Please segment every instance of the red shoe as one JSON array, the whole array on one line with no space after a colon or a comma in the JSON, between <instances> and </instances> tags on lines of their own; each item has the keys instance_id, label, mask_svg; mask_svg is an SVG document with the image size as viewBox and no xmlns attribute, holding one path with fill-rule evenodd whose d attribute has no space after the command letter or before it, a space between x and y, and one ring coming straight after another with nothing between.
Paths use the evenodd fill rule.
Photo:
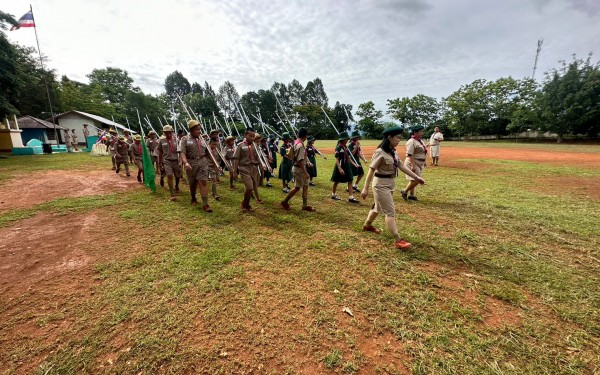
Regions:
<instances>
[{"instance_id":1,"label":"red shoe","mask_svg":"<svg viewBox=\"0 0 600 375\"><path fill-rule=\"evenodd\" d=\"M281 203L280 203L284 210L289 211L291 209L289 203L287 202L282 201Z\"/></svg>"},{"instance_id":2,"label":"red shoe","mask_svg":"<svg viewBox=\"0 0 600 375\"><path fill-rule=\"evenodd\" d=\"M382 231L379 229L378 229L371 225L363 225L363 231L373 232L373 233L377 234L381 234Z\"/></svg>"},{"instance_id":3,"label":"red shoe","mask_svg":"<svg viewBox=\"0 0 600 375\"><path fill-rule=\"evenodd\" d=\"M316 212L316 208L315 208L311 206L305 206L301 208L303 209L301 210L311 212Z\"/></svg>"},{"instance_id":4,"label":"red shoe","mask_svg":"<svg viewBox=\"0 0 600 375\"><path fill-rule=\"evenodd\" d=\"M203 211L204 211L208 213L212 213L213 211L210 207L209 205L205 205L202 207Z\"/></svg>"},{"instance_id":5,"label":"red shoe","mask_svg":"<svg viewBox=\"0 0 600 375\"><path fill-rule=\"evenodd\" d=\"M412 245L412 244L404 240L401 239L395 242L395 247L402 250L410 248Z\"/></svg>"}]
</instances>

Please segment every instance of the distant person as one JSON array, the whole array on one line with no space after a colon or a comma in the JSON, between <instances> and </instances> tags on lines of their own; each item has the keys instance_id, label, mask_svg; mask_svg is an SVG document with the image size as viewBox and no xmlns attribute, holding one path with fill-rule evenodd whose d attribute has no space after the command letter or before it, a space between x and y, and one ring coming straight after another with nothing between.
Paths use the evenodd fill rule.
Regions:
<instances>
[{"instance_id":1,"label":"distant person","mask_svg":"<svg viewBox=\"0 0 600 375\"><path fill-rule=\"evenodd\" d=\"M406 249L412 246L410 243L402 239L398 233L395 217L395 207L393 199L393 194L395 190L395 179L399 169L418 183L424 184L425 181L408 168L403 165L396 152L395 148L400 142L403 129L398 126L394 126L383 131L383 140L374 152L361 197L365 200L369 193L369 186L372 181L372 185L374 200L374 204L369 212L366 220L363 226L363 230L379 234L382 232L372 225L377 216L382 213L385 217L385 222L388 229L395 239L395 247L399 249Z\"/></svg>"},{"instance_id":2,"label":"distant person","mask_svg":"<svg viewBox=\"0 0 600 375\"><path fill-rule=\"evenodd\" d=\"M129 147L130 145L126 142L126 138L122 135L118 137L118 139L114 146L115 157L114 155L116 166L116 173L119 174L121 165L124 165L126 176L130 177L129 166L129 162L130 158L129 151Z\"/></svg>"},{"instance_id":3,"label":"distant person","mask_svg":"<svg viewBox=\"0 0 600 375\"><path fill-rule=\"evenodd\" d=\"M339 139L335 151L336 162L333 171L331 179L333 183L332 190L331 199L337 201L342 199L337 194L337 188L339 183L347 183L349 196L348 201L354 204L358 204L359 202L353 195L353 188L352 183L353 179L352 170L352 166L358 169L359 165L354 162L351 156L350 150L346 146L350 137L346 131L339 134Z\"/></svg>"},{"instance_id":4,"label":"distant person","mask_svg":"<svg viewBox=\"0 0 600 375\"><path fill-rule=\"evenodd\" d=\"M111 156L112 166L112 170L115 170L116 168L115 151L115 147L118 141L118 136L119 138L117 131L111 128L110 130L109 128L109 137L107 138L107 142L108 150Z\"/></svg>"},{"instance_id":5,"label":"distant person","mask_svg":"<svg viewBox=\"0 0 600 375\"><path fill-rule=\"evenodd\" d=\"M179 157L177 141L173 133L173 128L169 125L165 125L162 130L164 135L160 139L157 147L159 151L158 162L161 173L161 181L164 181L164 176L168 177L167 178L171 201L176 201L176 195L179 191L179 184L182 174L179 161ZM173 185L173 180L175 177L175 188Z\"/></svg>"},{"instance_id":6,"label":"distant person","mask_svg":"<svg viewBox=\"0 0 600 375\"><path fill-rule=\"evenodd\" d=\"M289 203L290 199L302 189L302 211L314 212L316 209L308 204L308 192L310 175L307 170L307 166L310 162L308 163L306 149L304 143L307 140L308 132L306 128L300 128L298 132L298 139L294 141L293 148L293 171L295 187L290 191L281 203L281 205L284 209L289 211L291 209Z\"/></svg>"},{"instance_id":7,"label":"distant person","mask_svg":"<svg viewBox=\"0 0 600 375\"><path fill-rule=\"evenodd\" d=\"M360 192L358 184L359 184L364 175L364 170L361 164L361 160L366 163L367 161L363 154L362 149L360 143L361 136L359 131L354 131L351 135L351 139L348 144L348 148L351 153L353 161L358 164L358 167L351 166L352 172L353 177L357 178L355 183L353 184L353 188L354 192Z\"/></svg>"},{"instance_id":8,"label":"distant person","mask_svg":"<svg viewBox=\"0 0 600 375\"><path fill-rule=\"evenodd\" d=\"M71 144L69 131L70 130L65 128L64 131L64 136L66 148L67 152L70 152Z\"/></svg>"},{"instance_id":9,"label":"distant person","mask_svg":"<svg viewBox=\"0 0 600 375\"><path fill-rule=\"evenodd\" d=\"M76 129L72 129L71 140L72 138L72 147L74 150L75 151L79 151L78 146L78 138L76 133Z\"/></svg>"},{"instance_id":10,"label":"distant person","mask_svg":"<svg viewBox=\"0 0 600 375\"><path fill-rule=\"evenodd\" d=\"M133 137L134 143L129 146L130 157L134 162L138 169L137 179L139 183L143 183L143 158L142 145L141 140L142 142L142 138L138 133Z\"/></svg>"},{"instance_id":11,"label":"distant person","mask_svg":"<svg viewBox=\"0 0 600 375\"><path fill-rule=\"evenodd\" d=\"M83 131L85 143L87 148L89 149L88 138L90 133L88 128L88 124L83 124Z\"/></svg>"},{"instance_id":12,"label":"distant person","mask_svg":"<svg viewBox=\"0 0 600 375\"><path fill-rule=\"evenodd\" d=\"M158 170L158 138L156 132L152 129L148 134L147 140L146 141L146 145L151 157L151 159L156 170Z\"/></svg>"},{"instance_id":13,"label":"distant person","mask_svg":"<svg viewBox=\"0 0 600 375\"><path fill-rule=\"evenodd\" d=\"M429 143L430 151L430 155L432 159L432 166L438 166L440 153L440 147L441 143L444 139L443 135L440 131L439 127L434 127L434 133L431 135Z\"/></svg>"},{"instance_id":14,"label":"distant person","mask_svg":"<svg viewBox=\"0 0 600 375\"><path fill-rule=\"evenodd\" d=\"M411 128L411 138L406 143L406 158L404 164L408 168L418 176L421 177L423 169L425 166L427 154L427 150L426 145L422 142L422 137L424 133L424 126L418 125ZM405 189L401 191L402 196L405 201L409 200L418 201L418 200L415 194L415 188L420 182L407 174L405 178L409 181Z\"/></svg>"},{"instance_id":15,"label":"distant person","mask_svg":"<svg viewBox=\"0 0 600 375\"><path fill-rule=\"evenodd\" d=\"M282 157L279 169L279 179L282 180L282 191L286 194L290 192L289 182L293 179L292 169L293 165L292 159L288 154L288 150L292 147L291 143L292 139L288 131L282 134L282 140L283 142L279 152Z\"/></svg>"},{"instance_id":16,"label":"distant person","mask_svg":"<svg viewBox=\"0 0 600 375\"><path fill-rule=\"evenodd\" d=\"M310 165L307 164L307 170L310 176L309 186L316 186L314 182L314 178L316 178L318 173L317 172L316 156L317 154L322 156L325 161L327 157L321 153L314 145L316 139L312 135L307 138L307 144L306 149L308 161L310 162Z\"/></svg>"}]
</instances>

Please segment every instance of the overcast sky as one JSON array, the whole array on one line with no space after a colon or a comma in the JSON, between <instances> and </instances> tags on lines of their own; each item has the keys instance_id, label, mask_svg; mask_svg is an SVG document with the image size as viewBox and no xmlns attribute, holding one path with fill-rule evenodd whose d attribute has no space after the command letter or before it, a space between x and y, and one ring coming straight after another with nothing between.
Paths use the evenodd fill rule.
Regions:
<instances>
[{"instance_id":1,"label":"overcast sky","mask_svg":"<svg viewBox=\"0 0 600 375\"><path fill-rule=\"evenodd\" d=\"M542 80L544 71L557 67L560 59L569 60L574 52L584 59L589 52L600 53L600 1L596 0L436 0L307 0L229 1L207 0L84 0L12 0L1 4L1 9L19 18L33 6L42 51L49 59L50 67L74 80L87 82L85 75L95 68L113 66L127 70L143 91L156 94L162 92L165 77L175 70L181 71L190 81L209 82L215 90L226 80L232 81L241 95L250 90L267 89L276 81L288 83L295 78L303 84L319 76L322 80L332 106L337 101L355 105L372 99L379 109L386 110L386 99L415 95L421 93L439 98L478 78L493 80L505 76L520 78L531 75L538 37L544 39L536 77ZM23 29L7 33L10 40L28 46L36 46L33 29Z\"/></svg>"}]
</instances>

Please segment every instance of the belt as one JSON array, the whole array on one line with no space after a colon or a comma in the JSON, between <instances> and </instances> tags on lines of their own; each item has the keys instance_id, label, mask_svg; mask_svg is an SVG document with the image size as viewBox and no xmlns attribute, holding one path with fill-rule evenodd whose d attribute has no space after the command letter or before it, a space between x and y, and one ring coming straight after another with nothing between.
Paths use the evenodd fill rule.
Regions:
<instances>
[{"instance_id":1,"label":"belt","mask_svg":"<svg viewBox=\"0 0 600 375\"><path fill-rule=\"evenodd\" d=\"M375 177L382 178L393 178L396 176L392 174L393 175L388 175L377 173L375 173Z\"/></svg>"},{"instance_id":2,"label":"belt","mask_svg":"<svg viewBox=\"0 0 600 375\"><path fill-rule=\"evenodd\" d=\"M426 161L426 159L416 159L416 158L413 160L422 161Z\"/></svg>"}]
</instances>

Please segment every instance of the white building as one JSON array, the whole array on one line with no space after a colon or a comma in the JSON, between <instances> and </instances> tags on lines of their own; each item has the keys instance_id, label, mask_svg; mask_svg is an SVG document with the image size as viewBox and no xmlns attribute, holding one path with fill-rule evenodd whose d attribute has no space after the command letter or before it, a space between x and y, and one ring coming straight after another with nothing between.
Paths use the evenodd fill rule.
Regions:
<instances>
[{"instance_id":1,"label":"white building","mask_svg":"<svg viewBox=\"0 0 600 375\"><path fill-rule=\"evenodd\" d=\"M84 133L83 135L84 124L88 124L89 135L97 135L98 130L104 130L108 131L112 127L121 134L123 130L130 130L133 135L137 132L129 129L125 126L102 117L88 113L79 111L70 111L55 116L55 119L59 125L63 128L69 129L69 134L71 134L73 129L75 129L78 139L78 144L85 144ZM64 139L64 130L60 136L63 141Z\"/></svg>"}]
</instances>

